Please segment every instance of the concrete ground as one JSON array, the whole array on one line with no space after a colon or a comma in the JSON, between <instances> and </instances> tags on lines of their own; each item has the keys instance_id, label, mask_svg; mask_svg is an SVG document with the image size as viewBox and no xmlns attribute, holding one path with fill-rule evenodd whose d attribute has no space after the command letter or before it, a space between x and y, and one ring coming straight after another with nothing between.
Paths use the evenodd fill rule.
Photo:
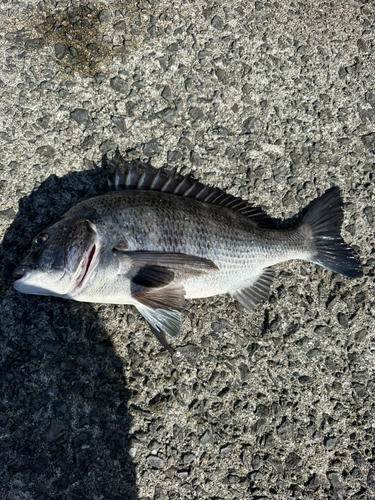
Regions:
<instances>
[{"instance_id":1,"label":"concrete ground","mask_svg":"<svg viewBox=\"0 0 375 500\"><path fill-rule=\"evenodd\" d=\"M340 0L327 1L165 0L67 2L2 0L0 7L0 229L2 243L0 249L0 496L3 500L88 499L92 500L255 499L375 499L374 247L375 53L375 7L372 1ZM29 247L33 235L83 198L104 192L111 169L106 159L112 157L117 146L126 159L150 160L154 167L168 166L262 206L272 217L290 218L330 186L339 185L346 204L342 236L359 252L364 268L364 279L350 280L313 265L295 261L278 266L269 301L259 306L253 316L228 297L191 301L185 307L182 336L171 344L178 350L173 359L160 346L137 311L131 307L81 304L54 298L21 295L12 288L12 271Z\"/></svg>"}]
</instances>

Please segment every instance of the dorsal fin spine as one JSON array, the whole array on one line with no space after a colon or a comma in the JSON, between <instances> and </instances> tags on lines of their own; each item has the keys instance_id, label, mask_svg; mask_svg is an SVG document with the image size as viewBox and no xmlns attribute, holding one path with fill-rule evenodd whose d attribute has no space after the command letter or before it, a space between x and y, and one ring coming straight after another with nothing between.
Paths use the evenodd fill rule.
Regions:
<instances>
[{"instance_id":1,"label":"dorsal fin spine","mask_svg":"<svg viewBox=\"0 0 375 500\"><path fill-rule=\"evenodd\" d=\"M194 189L197 186L198 182L199 181L195 181L188 189L183 195L183 196L188 197L189 195Z\"/></svg>"},{"instance_id":2,"label":"dorsal fin spine","mask_svg":"<svg viewBox=\"0 0 375 500\"><path fill-rule=\"evenodd\" d=\"M174 178L172 177L168 179L167 179L165 183L161 189L161 191L165 192L168 188L169 185L173 182Z\"/></svg>"},{"instance_id":3,"label":"dorsal fin spine","mask_svg":"<svg viewBox=\"0 0 375 500\"><path fill-rule=\"evenodd\" d=\"M201 202L224 207L241 214L265 228L275 227L271 218L266 215L260 208L250 205L245 201L232 195L225 193L219 189L205 186L198 181L193 179L187 175L183 178L174 176L168 176L160 169L156 172L148 167L138 162L131 162L127 174L123 174L117 166L116 170L114 182L109 182L110 190L133 190L137 189L158 191L194 199ZM140 173L136 172L139 166L143 169Z\"/></svg>"},{"instance_id":4,"label":"dorsal fin spine","mask_svg":"<svg viewBox=\"0 0 375 500\"><path fill-rule=\"evenodd\" d=\"M137 189L141 189L143 184L146 177L146 172L145 170L141 176L140 177L138 181L137 188Z\"/></svg>"}]
</instances>

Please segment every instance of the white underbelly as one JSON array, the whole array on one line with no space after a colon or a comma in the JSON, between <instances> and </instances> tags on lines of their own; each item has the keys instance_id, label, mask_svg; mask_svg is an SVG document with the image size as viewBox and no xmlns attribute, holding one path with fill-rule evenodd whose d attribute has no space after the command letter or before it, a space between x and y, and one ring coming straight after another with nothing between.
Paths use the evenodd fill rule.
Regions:
<instances>
[{"instance_id":1,"label":"white underbelly","mask_svg":"<svg viewBox=\"0 0 375 500\"><path fill-rule=\"evenodd\" d=\"M183 282L186 293L185 298L187 299L202 298L229 293L232 294L238 290L249 287L255 282L261 273L261 269L245 270L241 269L231 273L227 272L212 273L190 278Z\"/></svg>"}]
</instances>

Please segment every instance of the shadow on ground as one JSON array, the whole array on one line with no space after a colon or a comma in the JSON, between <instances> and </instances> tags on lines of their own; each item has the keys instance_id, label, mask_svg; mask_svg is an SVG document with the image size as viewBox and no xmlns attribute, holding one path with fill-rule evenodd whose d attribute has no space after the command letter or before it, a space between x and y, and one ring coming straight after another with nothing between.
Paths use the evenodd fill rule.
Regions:
<instances>
[{"instance_id":1,"label":"shadow on ground","mask_svg":"<svg viewBox=\"0 0 375 500\"><path fill-rule=\"evenodd\" d=\"M0 248L0 301L1 307L0 346L0 493L1 499L30 498L36 500L102 498L109 500L137 499L134 467L130 454L130 418L127 411L127 401L129 396L120 358L116 354L111 343L92 306L56 298L22 295L13 290L11 275L13 268L29 248L32 237L46 225L56 219L78 201L107 191L107 168L104 160L102 168L68 174L60 179L52 175L27 197L21 199L18 213L6 234Z\"/></svg>"}]
</instances>

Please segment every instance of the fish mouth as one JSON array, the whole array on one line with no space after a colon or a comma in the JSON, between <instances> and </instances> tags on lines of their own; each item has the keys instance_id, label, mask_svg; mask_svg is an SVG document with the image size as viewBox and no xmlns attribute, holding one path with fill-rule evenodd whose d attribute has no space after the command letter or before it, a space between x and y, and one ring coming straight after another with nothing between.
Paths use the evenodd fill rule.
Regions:
<instances>
[{"instance_id":1,"label":"fish mouth","mask_svg":"<svg viewBox=\"0 0 375 500\"><path fill-rule=\"evenodd\" d=\"M14 280L13 285L16 290L18 290L19 286L29 278L31 273L25 266L20 266L15 269L13 276Z\"/></svg>"}]
</instances>

